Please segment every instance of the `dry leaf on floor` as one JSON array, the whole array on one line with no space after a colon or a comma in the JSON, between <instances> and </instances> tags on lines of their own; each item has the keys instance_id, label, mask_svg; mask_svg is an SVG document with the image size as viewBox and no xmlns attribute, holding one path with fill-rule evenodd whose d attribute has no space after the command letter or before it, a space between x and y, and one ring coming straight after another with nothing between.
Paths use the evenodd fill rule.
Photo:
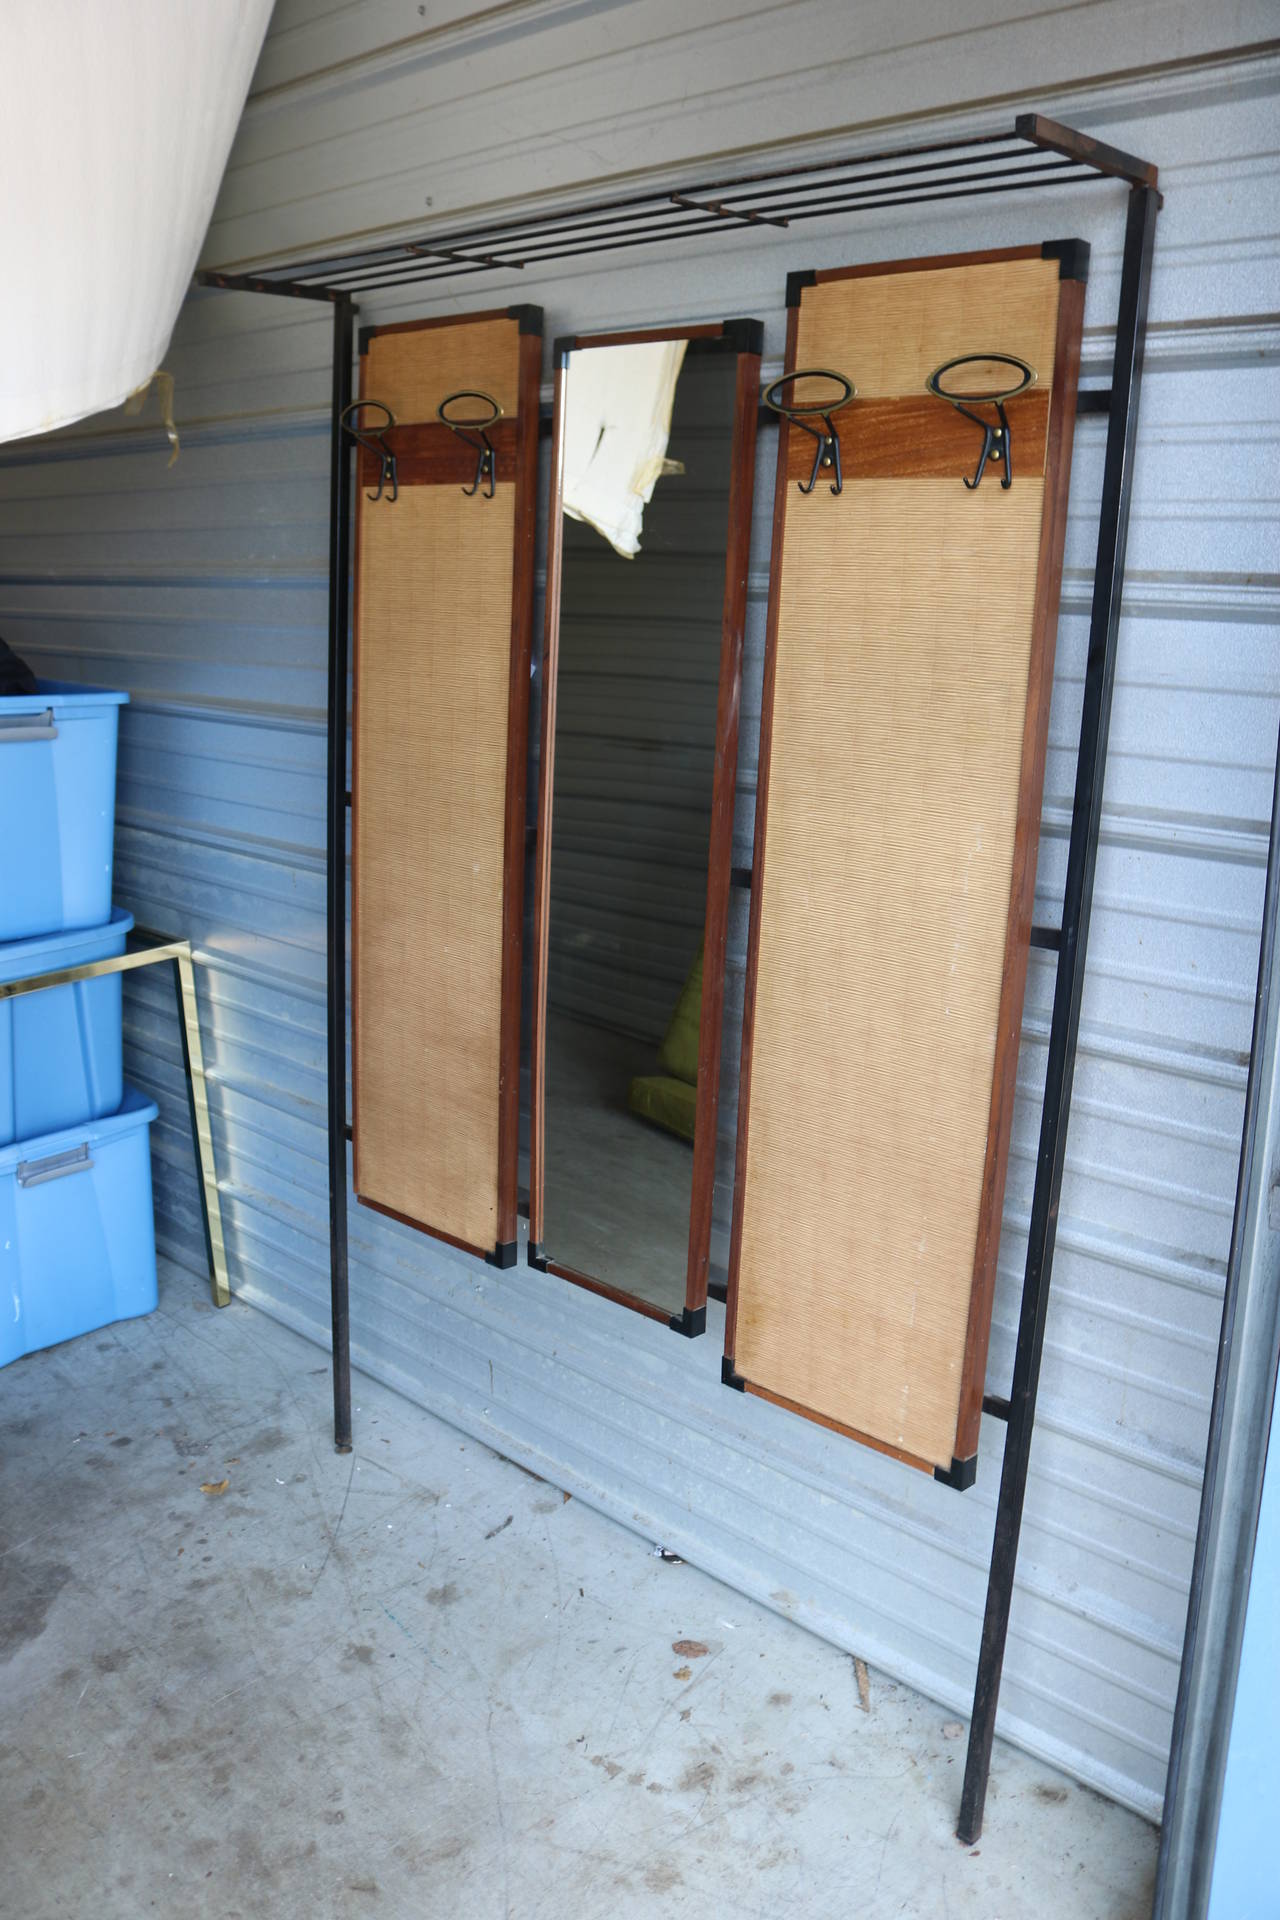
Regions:
<instances>
[{"instance_id":1,"label":"dry leaf on floor","mask_svg":"<svg viewBox=\"0 0 1280 1920\"><path fill-rule=\"evenodd\" d=\"M706 1644L696 1640L682 1639L672 1643L672 1650L676 1655L691 1659L705 1657L710 1650Z\"/></svg>"},{"instance_id":2,"label":"dry leaf on floor","mask_svg":"<svg viewBox=\"0 0 1280 1920\"><path fill-rule=\"evenodd\" d=\"M224 1494L229 1488L229 1479L225 1478L218 1482L212 1482L201 1483L200 1490L204 1495L217 1496Z\"/></svg>"},{"instance_id":3,"label":"dry leaf on floor","mask_svg":"<svg viewBox=\"0 0 1280 1920\"><path fill-rule=\"evenodd\" d=\"M871 1709L869 1675L865 1661L855 1656L853 1661L860 1708L865 1713L869 1713Z\"/></svg>"},{"instance_id":4,"label":"dry leaf on floor","mask_svg":"<svg viewBox=\"0 0 1280 1920\"><path fill-rule=\"evenodd\" d=\"M692 1676L692 1668L686 1665L673 1671L672 1677L679 1681L688 1681Z\"/></svg>"}]
</instances>

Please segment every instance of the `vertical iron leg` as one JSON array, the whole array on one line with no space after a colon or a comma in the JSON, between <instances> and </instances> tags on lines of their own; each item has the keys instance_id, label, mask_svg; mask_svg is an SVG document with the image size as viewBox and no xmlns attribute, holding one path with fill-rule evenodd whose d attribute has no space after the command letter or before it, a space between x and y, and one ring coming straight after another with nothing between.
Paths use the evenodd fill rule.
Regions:
<instances>
[{"instance_id":1,"label":"vertical iron leg","mask_svg":"<svg viewBox=\"0 0 1280 1920\"><path fill-rule=\"evenodd\" d=\"M350 445L340 420L351 399L354 303L344 295L334 304L329 527L327 819L327 1027L328 1145L334 1433L336 1451L347 1454L352 1447L348 1272L346 1104L347 1002L346 975L347 855L347 756L350 506Z\"/></svg>"},{"instance_id":2,"label":"vertical iron leg","mask_svg":"<svg viewBox=\"0 0 1280 1920\"><path fill-rule=\"evenodd\" d=\"M991 1562L957 1835L971 1845L981 1834L1016 1562L1045 1329L1072 1085L1098 840L1132 484L1134 452L1158 193L1147 186L1130 190L1126 229L1079 751L1043 1109L1022 1298Z\"/></svg>"}]
</instances>

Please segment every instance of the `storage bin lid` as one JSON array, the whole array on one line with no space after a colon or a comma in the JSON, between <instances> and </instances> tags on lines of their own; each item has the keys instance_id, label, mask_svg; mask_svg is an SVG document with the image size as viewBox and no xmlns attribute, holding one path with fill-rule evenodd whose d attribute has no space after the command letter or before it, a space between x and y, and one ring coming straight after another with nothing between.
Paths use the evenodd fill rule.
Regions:
<instances>
[{"instance_id":1,"label":"storage bin lid","mask_svg":"<svg viewBox=\"0 0 1280 1920\"><path fill-rule=\"evenodd\" d=\"M9 982L40 973L85 964L121 949L134 924L134 915L116 906L109 921L100 926L68 930L0 943L0 982Z\"/></svg>"},{"instance_id":2,"label":"storage bin lid","mask_svg":"<svg viewBox=\"0 0 1280 1920\"><path fill-rule=\"evenodd\" d=\"M126 1086L121 1107L115 1114L0 1146L0 1177L14 1173L21 1162L40 1159L87 1144L92 1152L95 1146L104 1146L149 1124L159 1116L157 1104L138 1089Z\"/></svg>"},{"instance_id":3,"label":"storage bin lid","mask_svg":"<svg viewBox=\"0 0 1280 1920\"><path fill-rule=\"evenodd\" d=\"M43 712L52 706L56 712L65 711L69 716L103 706L128 704L129 692L37 677L36 693L0 696L0 714L9 715Z\"/></svg>"}]
</instances>

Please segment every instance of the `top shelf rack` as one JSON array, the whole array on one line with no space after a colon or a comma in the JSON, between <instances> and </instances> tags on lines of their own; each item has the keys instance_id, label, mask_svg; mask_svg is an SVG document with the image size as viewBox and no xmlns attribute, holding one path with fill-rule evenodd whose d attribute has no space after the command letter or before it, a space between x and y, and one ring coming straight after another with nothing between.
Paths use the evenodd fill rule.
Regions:
<instances>
[{"instance_id":1,"label":"top shelf rack","mask_svg":"<svg viewBox=\"0 0 1280 1920\"><path fill-rule=\"evenodd\" d=\"M204 286L332 301L366 291L529 267L580 256L722 234L754 227L785 229L815 219L902 206L1106 180L1154 189L1156 167L1038 114L1018 115L1012 130L700 182L682 189L651 190L507 221L489 221L348 252L266 266L247 274L204 269L196 278Z\"/></svg>"}]
</instances>

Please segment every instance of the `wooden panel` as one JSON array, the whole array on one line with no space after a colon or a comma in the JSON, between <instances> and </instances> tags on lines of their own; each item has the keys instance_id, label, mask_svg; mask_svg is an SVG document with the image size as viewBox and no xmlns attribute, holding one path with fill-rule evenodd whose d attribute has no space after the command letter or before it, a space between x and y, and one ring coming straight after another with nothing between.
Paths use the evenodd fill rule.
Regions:
<instances>
[{"instance_id":1,"label":"wooden panel","mask_svg":"<svg viewBox=\"0 0 1280 1920\"><path fill-rule=\"evenodd\" d=\"M479 449L438 421L391 428L382 436L396 458L399 486L434 484L471 485L475 479ZM518 470L519 430L515 418L501 418L487 432L495 456L496 482L514 482ZM361 446L358 455L358 476L362 489L377 489L380 460L369 446Z\"/></svg>"},{"instance_id":2,"label":"wooden panel","mask_svg":"<svg viewBox=\"0 0 1280 1920\"><path fill-rule=\"evenodd\" d=\"M947 477L973 473L984 440L981 431L970 421L929 394L854 400L832 417L840 442L844 482L861 479ZM1008 402L1006 408L1014 449L1015 473L1043 474L1049 415L1048 388L1032 389ZM791 480L808 482L817 443L801 429L789 434L788 473ZM370 460L371 480L376 485L377 464ZM829 474L820 477L819 488L829 486Z\"/></svg>"},{"instance_id":3,"label":"wooden panel","mask_svg":"<svg viewBox=\"0 0 1280 1920\"><path fill-rule=\"evenodd\" d=\"M390 327L376 331L366 357L366 394L390 407L398 423L434 421L439 403L451 392L472 387L491 394L506 414L515 415L518 405L519 365L516 321L503 316L445 325Z\"/></svg>"},{"instance_id":4,"label":"wooden panel","mask_svg":"<svg viewBox=\"0 0 1280 1920\"><path fill-rule=\"evenodd\" d=\"M956 356L987 350L1017 353L1048 386L1054 363L1059 275L1058 260L1041 258L1038 252L1030 256L985 258L974 264L922 267L900 262L903 271L825 275L819 285L803 290L797 365L829 367L848 374L861 397L919 394L933 368Z\"/></svg>"},{"instance_id":5,"label":"wooden panel","mask_svg":"<svg viewBox=\"0 0 1280 1920\"><path fill-rule=\"evenodd\" d=\"M1014 486L1005 492L993 467L975 492L960 486L982 443L975 426L955 445L948 476L905 462L906 477L860 477L859 457L847 461L844 493L800 497L790 476L812 456L809 436L782 428L744 1037L727 1354L747 1387L919 1465L948 1472L975 1449L1030 921L1083 289L1037 255L821 280L791 315L788 364L832 366L878 398L837 417L844 441L899 414L926 422L917 400L927 374L944 358L984 349L1020 354L1040 376L1014 423ZM937 400L939 447L957 416Z\"/></svg>"},{"instance_id":6,"label":"wooden panel","mask_svg":"<svg viewBox=\"0 0 1280 1920\"><path fill-rule=\"evenodd\" d=\"M509 1246L515 1239L516 1128L509 1110L518 1084L520 917L540 339L506 317L375 333L362 359L362 393L390 404L401 422L398 500L358 498L353 796L353 1047L355 1183L360 1199L476 1251ZM484 387L509 406L495 497L465 497L454 447L469 483L476 459L447 430L412 417L461 384Z\"/></svg>"}]
</instances>

